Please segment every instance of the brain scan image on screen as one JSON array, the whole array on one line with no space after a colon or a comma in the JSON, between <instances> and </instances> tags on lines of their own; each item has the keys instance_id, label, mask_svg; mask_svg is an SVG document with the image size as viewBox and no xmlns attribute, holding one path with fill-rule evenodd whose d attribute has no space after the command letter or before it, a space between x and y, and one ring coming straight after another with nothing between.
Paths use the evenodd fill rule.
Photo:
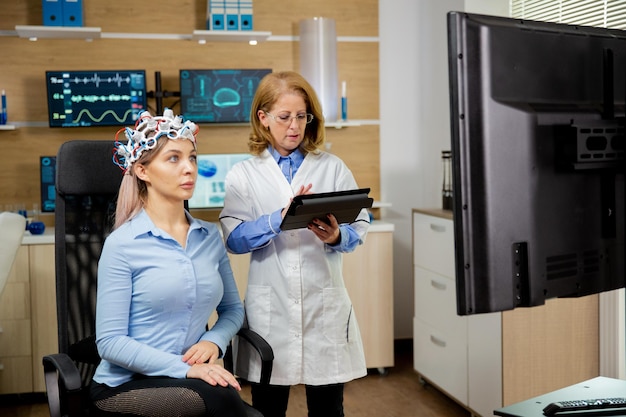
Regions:
<instances>
[{"instance_id":1,"label":"brain scan image on screen","mask_svg":"<svg viewBox=\"0 0 626 417\"><path fill-rule=\"evenodd\" d=\"M184 117L198 123L248 123L252 101L260 80L272 70L269 69L185 69L180 71L180 88L181 112Z\"/></svg>"},{"instance_id":2,"label":"brain scan image on screen","mask_svg":"<svg viewBox=\"0 0 626 417\"><path fill-rule=\"evenodd\" d=\"M251 157L251 154L239 153L234 154L199 154L197 158L198 168L198 175L193 197L188 201L190 209L219 208L223 207L225 192L225 186L224 182L227 173L231 168L235 164Z\"/></svg>"}]
</instances>

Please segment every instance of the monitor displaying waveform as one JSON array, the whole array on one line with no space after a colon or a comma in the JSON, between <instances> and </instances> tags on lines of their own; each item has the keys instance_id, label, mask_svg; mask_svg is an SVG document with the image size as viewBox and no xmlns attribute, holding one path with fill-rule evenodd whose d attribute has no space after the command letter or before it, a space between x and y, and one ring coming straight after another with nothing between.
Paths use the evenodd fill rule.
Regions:
<instances>
[{"instance_id":1,"label":"monitor displaying waveform","mask_svg":"<svg viewBox=\"0 0 626 417\"><path fill-rule=\"evenodd\" d=\"M260 80L266 75L273 71L269 69L181 69L180 74L180 93L181 113L185 118L197 123L248 123L250 119L250 111L253 98Z\"/></svg>"},{"instance_id":2,"label":"monitor displaying waveform","mask_svg":"<svg viewBox=\"0 0 626 417\"><path fill-rule=\"evenodd\" d=\"M118 126L119 125L130 126L134 124L141 112L147 109L146 75L144 70L99 70L95 71L46 71L49 123L50 127Z\"/></svg>"}]
</instances>

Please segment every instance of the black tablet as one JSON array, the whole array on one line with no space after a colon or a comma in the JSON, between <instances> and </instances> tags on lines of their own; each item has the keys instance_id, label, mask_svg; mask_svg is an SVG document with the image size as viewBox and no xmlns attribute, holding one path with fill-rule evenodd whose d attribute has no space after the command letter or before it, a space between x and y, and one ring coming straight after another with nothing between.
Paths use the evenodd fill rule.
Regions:
<instances>
[{"instance_id":1,"label":"black tablet","mask_svg":"<svg viewBox=\"0 0 626 417\"><path fill-rule=\"evenodd\" d=\"M368 197L370 188L356 189L343 191L301 195L295 196L281 224L281 229L285 230L305 228L316 218L320 219L327 223L327 214L331 213L336 217L339 224L353 222L363 208L371 208L373 203L373 199Z\"/></svg>"}]
</instances>

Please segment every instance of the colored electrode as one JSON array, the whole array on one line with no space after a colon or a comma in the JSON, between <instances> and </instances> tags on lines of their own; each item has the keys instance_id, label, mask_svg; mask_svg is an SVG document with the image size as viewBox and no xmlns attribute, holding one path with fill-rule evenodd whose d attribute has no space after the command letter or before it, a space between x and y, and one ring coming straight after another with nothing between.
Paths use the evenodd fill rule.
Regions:
<instances>
[{"instance_id":1,"label":"colored electrode","mask_svg":"<svg viewBox=\"0 0 626 417\"><path fill-rule=\"evenodd\" d=\"M7 112L6 95L5 90L2 90L1 95L1 103L0 124L2 124L3 125L7 123Z\"/></svg>"},{"instance_id":2,"label":"colored electrode","mask_svg":"<svg viewBox=\"0 0 626 417\"><path fill-rule=\"evenodd\" d=\"M347 100L346 85L346 81L342 81L341 100L341 116L343 121L347 121Z\"/></svg>"}]
</instances>

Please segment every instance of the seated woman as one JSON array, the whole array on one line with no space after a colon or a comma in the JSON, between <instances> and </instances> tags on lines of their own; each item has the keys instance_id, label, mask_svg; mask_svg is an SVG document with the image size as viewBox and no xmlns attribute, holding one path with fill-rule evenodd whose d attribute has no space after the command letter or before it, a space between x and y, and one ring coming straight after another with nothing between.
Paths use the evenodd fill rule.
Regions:
<instances>
[{"instance_id":1,"label":"seated woman","mask_svg":"<svg viewBox=\"0 0 626 417\"><path fill-rule=\"evenodd\" d=\"M91 397L95 414L103 416L245 416L245 410L239 394L240 386L233 375L216 362L243 323L243 309L227 254L216 225L191 217L184 207L184 201L192 197L197 177L196 148L197 126L166 109L163 116L153 117L147 112L142 113L134 129L124 128L127 144L116 140L113 159L125 172L119 191L114 230L105 242L99 263L96 317L96 344L102 360L93 377ZM219 316L215 325L207 331L208 318L215 309Z\"/></svg>"}]
</instances>

